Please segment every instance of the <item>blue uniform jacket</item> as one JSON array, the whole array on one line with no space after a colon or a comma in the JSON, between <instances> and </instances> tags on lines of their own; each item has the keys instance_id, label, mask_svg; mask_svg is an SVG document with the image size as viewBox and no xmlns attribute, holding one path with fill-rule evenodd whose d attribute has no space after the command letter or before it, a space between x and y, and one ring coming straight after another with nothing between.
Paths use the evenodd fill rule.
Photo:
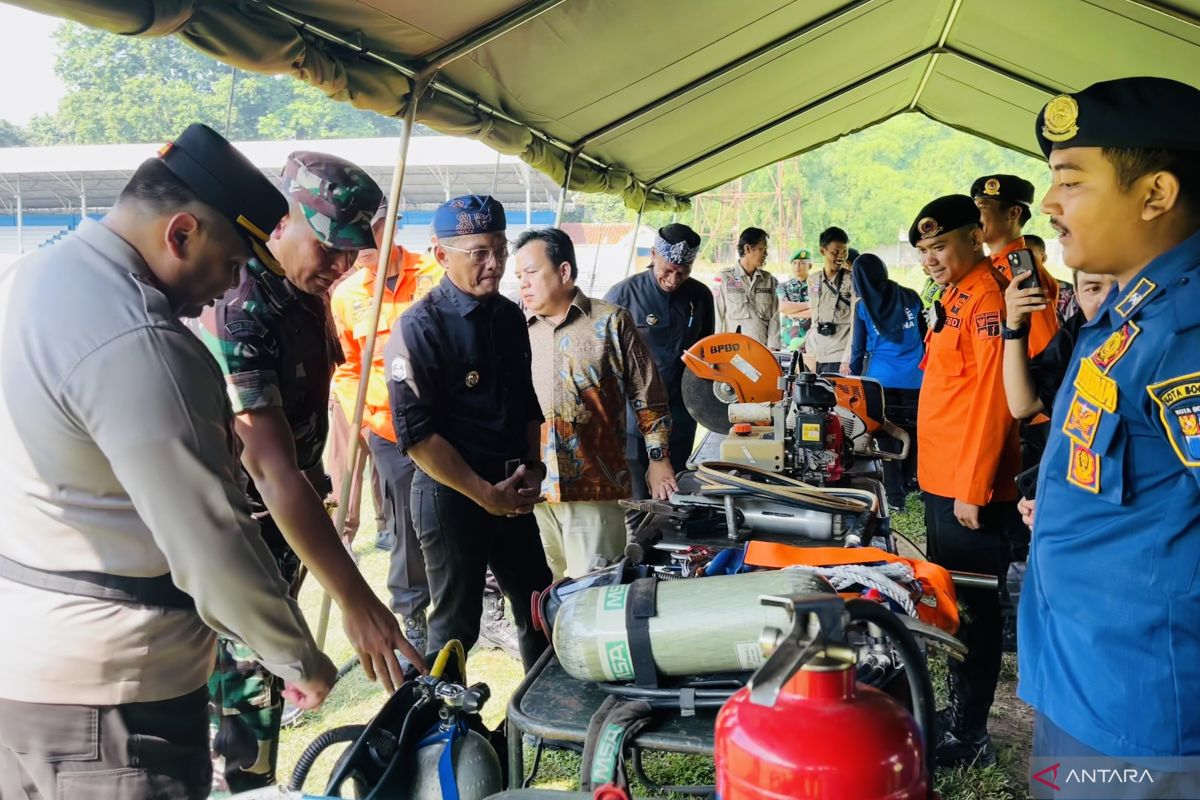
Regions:
<instances>
[{"instance_id":1,"label":"blue uniform jacket","mask_svg":"<svg viewBox=\"0 0 1200 800\"><path fill-rule=\"evenodd\" d=\"M1082 328L1062 387L1055 402L1049 441L1041 464L1033 538L1019 614L1019 695L1073 737L1103 754L1118 757L1187 756L1200 754L1200 326L1200 232L1153 261L1121 291L1115 290L1095 318Z\"/></svg>"},{"instance_id":2,"label":"blue uniform jacket","mask_svg":"<svg viewBox=\"0 0 1200 800\"><path fill-rule=\"evenodd\" d=\"M906 318L901 341L895 342L881 335L867 312L866 304L862 302L856 303L850 365L853 372L879 381L887 389L920 389L923 373L920 365L925 353L924 338L919 321L922 315L922 308L918 299L911 307L905 307ZM867 368L863 372L864 361Z\"/></svg>"}]
</instances>

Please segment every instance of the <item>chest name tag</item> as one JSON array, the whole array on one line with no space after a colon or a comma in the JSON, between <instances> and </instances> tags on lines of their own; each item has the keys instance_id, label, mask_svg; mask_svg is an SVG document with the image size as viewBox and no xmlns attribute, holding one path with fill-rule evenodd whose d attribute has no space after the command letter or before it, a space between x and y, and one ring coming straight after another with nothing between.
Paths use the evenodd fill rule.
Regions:
<instances>
[{"instance_id":1,"label":"chest name tag","mask_svg":"<svg viewBox=\"0 0 1200 800\"><path fill-rule=\"evenodd\" d=\"M1086 398L1105 411L1115 413L1117 406L1117 384L1112 378L1104 374L1096 364L1089 358L1082 358L1079 372L1074 380L1074 387Z\"/></svg>"},{"instance_id":2,"label":"chest name tag","mask_svg":"<svg viewBox=\"0 0 1200 800\"><path fill-rule=\"evenodd\" d=\"M1158 407L1160 419L1173 449L1184 466L1191 468L1200 467L1200 373L1192 373L1146 387L1147 391Z\"/></svg>"}]
</instances>

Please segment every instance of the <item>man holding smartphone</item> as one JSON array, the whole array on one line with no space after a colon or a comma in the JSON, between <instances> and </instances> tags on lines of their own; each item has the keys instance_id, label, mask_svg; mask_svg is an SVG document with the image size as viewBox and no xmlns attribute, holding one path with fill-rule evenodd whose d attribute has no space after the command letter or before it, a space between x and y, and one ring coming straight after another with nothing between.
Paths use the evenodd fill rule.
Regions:
<instances>
[{"instance_id":1,"label":"man holding smartphone","mask_svg":"<svg viewBox=\"0 0 1200 800\"><path fill-rule=\"evenodd\" d=\"M1031 217L1030 207L1034 198L1034 185L1028 181L1015 175L996 174L980 177L972 184L971 194L980 212L984 240L993 266L1010 282L1015 279L1010 255L1030 250L1021 230ZM1031 315L1028 324L1028 350L1031 358L1043 351L1059 328L1056 306L1059 285L1040 263L1035 262L1034 267L1037 271L1037 285L1041 286L1049 302L1045 308Z\"/></svg>"}]
</instances>

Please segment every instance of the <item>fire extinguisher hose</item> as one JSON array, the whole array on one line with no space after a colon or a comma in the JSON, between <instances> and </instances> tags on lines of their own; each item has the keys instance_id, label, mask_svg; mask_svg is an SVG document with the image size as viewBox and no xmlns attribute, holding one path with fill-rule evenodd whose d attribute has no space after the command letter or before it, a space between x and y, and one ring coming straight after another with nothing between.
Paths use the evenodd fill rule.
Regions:
<instances>
[{"instance_id":1,"label":"fire extinguisher hose","mask_svg":"<svg viewBox=\"0 0 1200 800\"><path fill-rule=\"evenodd\" d=\"M904 663L905 673L911 692L914 716L921 730L925 743L925 755L929 772L933 772L934 741L933 720L935 701L931 680L926 665L925 657L912 634L898 617L885 607L869 600L851 599L844 605L851 619L875 624L886 633L899 651Z\"/></svg>"}]
</instances>

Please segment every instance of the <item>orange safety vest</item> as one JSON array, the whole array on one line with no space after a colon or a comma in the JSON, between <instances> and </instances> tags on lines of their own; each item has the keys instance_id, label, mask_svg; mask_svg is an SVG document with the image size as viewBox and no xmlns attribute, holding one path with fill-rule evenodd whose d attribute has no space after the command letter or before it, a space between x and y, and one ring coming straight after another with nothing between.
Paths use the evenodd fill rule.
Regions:
<instances>
[{"instance_id":1,"label":"orange safety vest","mask_svg":"<svg viewBox=\"0 0 1200 800\"><path fill-rule=\"evenodd\" d=\"M356 270L336 286L331 297L330 307L345 359L336 369L333 376L333 390L348 420L352 420L360 379L365 344L368 333L378 263L359 259ZM397 320L416 298L421 277L421 257L395 245L392 262L400 264L400 273L394 289L385 289L382 308L376 329L376 336L363 416L363 425L389 441L396 441L388 395L383 353L390 333Z\"/></svg>"},{"instance_id":2,"label":"orange safety vest","mask_svg":"<svg viewBox=\"0 0 1200 800\"><path fill-rule=\"evenodd\" d=\"M996 501L1017 500L1015 477L1020 468L1018 425L1009 412L1003 382L1003 343L1001 332L1005 311L1001 282L1003 278L994 271L990 260L982 258L959 283L947 286L941 299L947 317L940 332L929 331L918 409L918 479L923 491L980 506Z\"/></svg>"},{"instance_id":3,"label":"orange safety vest","mask_svg":"<svg viewBox=\"0 0 1200 800\"><path fill-rule=\"evenodd\" d=\"M937 564L927 561L907 558L869 547L855 548L827 547L810 548L762 541L749 541L746 546L744 563L749 566L779 569L799 565L821 567L888 562L906 563L912 568L915 579L921 584L922 596L915 604L918 618L951 634L957 631L959 623L956 594L949 571ZM844 593L842 597L853 598L858 594Z\"/></svg>"}]
</instances>

